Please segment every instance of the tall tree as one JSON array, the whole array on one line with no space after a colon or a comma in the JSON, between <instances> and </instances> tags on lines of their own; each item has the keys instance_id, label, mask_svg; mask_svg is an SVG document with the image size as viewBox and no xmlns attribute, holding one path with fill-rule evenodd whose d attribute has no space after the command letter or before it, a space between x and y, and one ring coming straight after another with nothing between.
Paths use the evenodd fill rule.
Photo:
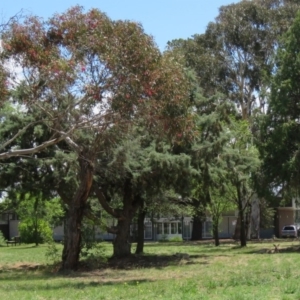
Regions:
<instances>
[{"instance_id":1,"label":"tall tree","mask_svg":"<svg viewBox=\"0 0 300 300\"><path fill-rule=\"evenodd\" d=\"M169 43L170 48L182 54L188 66L195 70L199 84L205 96L213 96L219 91L228 97L237 107L241 117L248 120L252 133L256 135L258 131L258 123L255 117L261 113L265 113L271 84L272 74L276 71L275 60L275 53L281 44L281 36L291 25L300 6L299 1L279 0L244 0L237 3L221 7L215 21L208 24L206 32L200 35L195 34L192 38L185 40L176 40ZM261 177L257 183L258 187L262 182Z\"/></svg>"},{"instance_id":2,"label":"tall tree","mask_svg":"<svg viewBox=\"0 0 300 300\"><path fill-rule=\"evenodd\" d=\"M294 194L298 194L299 188L299 172L300 160L299 151L300 147L299 140L299 103L300 99L299 84L299 67L300 15L298 14L296 19L284 38L282 47L278 49L276 71L272 85L270 101L267 114L262 121L261 132L261 138L263 142L260 148L262 156L264 160L264 170L266 181L266 185L272 193L276 192L279 196L289 198Z\"/></svg>"},{"instance_id":3,"label":"tall tree","mask_svg":"<svg viewBox=\"0 0 300 300\"><path fill-rule=\"evenodd\" d=\"M182 132L188 122L185 107L188 96L188 85L180 66L174 62L170 55L161 56L151 37L145 34L140 24L126 21L111 21L106 15L95 9L85 13L81 7L75 7L60 15L56 15L47 22L42 22L37 18L27 18L23 24L16 23L3 35L5 55L14 59L24 70L25 82L17 99L26 100L26 110L37 109L45 117L42 121L53 134L51 141L65 141L65 150L74 152L77 160L77 188L68 201L68 232L63 251L63 269L75 269L79 258L81 234L80 226L92 184L99 152L103 151L121 137L134 124L140 125L157 134L177 138L176 132ZM131 182L125 181L126 196L130 198ZM10 156L9 151L3 153L3 158L28 153L11 151L15 154Z\"/></svg>"},{"instance_id":4,"label":"tall tree","mask_svg":"<svg viewBox=\"0 0 300 300\"><path fill-rule=\"evenodd\" d=\"M238 209L239 217L236 229L239 229L239 234L240 242L242 247L246 246L247 234L249 231L251 216L251 207L253 198L255 194L253 179L255 174L257 173L260 167L260 161L257 148L255 146L252 141L252 134L247 123L249 122L245 121L238 121L232 122L229 128L232 135L232 137L229 142L223 155L223 159L226 163L226 177L233 188L228 190L231 191L231 198L235 203Z\"/></svg>"},{"instance_id":5,"label":"tall tree","mask_svg":"<svg viewBox=\"0 0 300 300\"><path fill-rule=\"evenodd\" d=\"M280 37L290 26L300 5L297 1L267 0L258 0L252 1L244 0L237 3L221 7L215 22L209 23L205 33L200 35L194 35L191 39L185 40L173 41L168 45L184 54L187 64L196 71L200 85L203 89L204 95L213 95L217 92L221 92L229 97L237 106L243 118L248 119L256 110L263 111L270 84L270 77L274 70L274 54L280 42Z\"/></svg>"},{"instance_id":6,"label":"tall tree","mask_svg":"<svg viewBox=\"0 0 300 300\"><path fill-rule=\"evenodd\" d=\"M220 221L221 221L224 213L229 212L236 209L236 205L232 200L230 191L232 187L228 181L226 183L226 178L223 176L219 176L221 177L216 178L214 183L216 187L211 187L209 190L209 201L207 206L207 210L212 218L213 232L213 237L215 241L215 246L220 246L219 235ZM222 180L220 183L220 179Z\"/></svg>"},{"instance_id":7,"label":"tall tree","mask_svg":"<svg viewBox=\"0 0 300 300\"><path fill-rule=\"evenodd\" d=\"M112 256L119 257L130 255L130 238L129 233L132 220L136 216L138 209L143 209L144 213L147 206L150 207L154 205L163 205L164 199L158 198L165 196L164 191L171 189L183 193L188 187L188 182L189 176L195 171L191 168L190 161L190 156L183 154L174 155L170 146L163 141L154 141L146 135L138 136L134 138L132 134L128 141L124 141L115 151L112 162L109 163L108 171L117 170L116 176L100 176L98 182L100 189L96 187L95 192L101 204L108 214L117 219L117 224L115 228L108 228L108 231L116 235L113 245L114 252Z\"/></svg>"}]
</instances>

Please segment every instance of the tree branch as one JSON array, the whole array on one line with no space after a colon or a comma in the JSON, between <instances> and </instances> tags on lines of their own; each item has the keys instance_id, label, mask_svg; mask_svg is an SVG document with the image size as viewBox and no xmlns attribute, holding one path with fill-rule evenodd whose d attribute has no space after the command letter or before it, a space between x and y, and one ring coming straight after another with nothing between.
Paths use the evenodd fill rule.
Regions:
<instances>
[{"instance_id":1,"label":"tree branch","mask_svg":"<svg viewBox=\"0 0 300 300\"><path fill-rule=\"evenodd\" d=\"M10 139L4 143L5 144L0 145L0 150L6 147L10 144L22 134L31 126L38 123L39 122L32 122L30 123L22 129L21 129Z\"/></svg>"},{"instance_id":2,"label":"tree branch","mask_svg":"<svg viewBox=\"0 0 300 300\"><path fill-rule=\"evenodd\" d=\"M114 234L118 234L119 232L119 230L117 228L113 227L106 227L106 231L109 233Z\"/></svg>"},{"instance_id":3,"label":"tree branch","mask_svg":"<svg viewBox=\"0 0 300 300\"><path fill-rule=\"evenodd\" d=\"M116 218L121 218L122 216L119 211L118 211L114 209L107 203L106 198L101 189L95 188L94 187L94 191L98 200L100 204L107 213Z\"/></svg>"},{"instance_id":4,"label":"tree branch","mask_svg":"<svg viewBox=\"0 0 300 300\"><path fill-rule=\"evenodd\" d=\"M43 150L46 148L56 144L63 140L65 140L69 135L76 127L77 126L73 126L68 132L60 132L60 137L49 140L35 147L24 149L10 150L6 152L0 153L0 160L7 159L7 158L21 156L34 154Z\"/></svg>"}]
</instances>

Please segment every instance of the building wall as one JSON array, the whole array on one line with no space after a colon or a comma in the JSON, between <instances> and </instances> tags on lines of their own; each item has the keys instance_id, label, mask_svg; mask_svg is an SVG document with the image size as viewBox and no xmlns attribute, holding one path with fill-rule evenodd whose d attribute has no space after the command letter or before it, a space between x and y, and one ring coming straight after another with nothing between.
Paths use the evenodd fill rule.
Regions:
<instances>
[{"instance_id":1,"label":"building wall","mask_svg":"<svg viewBox=\"0 0 300 300\"><path fill-rule=\"evenodd\" d=\"M19 236L19 233L18 226L20 222L19 220L9 220L9 239L10 239L16 236Z\"/></svg>"},{"instance_id":2,"label":"building wall","mask_svg":"<svg viewBox=\"0 0 300 300\"><path fill-rule=\"evenodd\" d=\"M175 238L183 238L184 240L188 240L191 238L192 228L192 217L182 217L178 218L157 218L152 221L154 221L152 224L151 218L145 218L145 227L144 236L145 240L169 240ZM234 232L235 227L236 217L232 215L230 217L228 214L222 218L219 228L220 238L231 238ZM116 235L105 232L99 227L95 227L95 236L96 240L113 240ZM212 238L212 223L211 219L207 216L207 221L203 222L203 238ZM56 241L62 241L64 237L64 232L63 225L53 228L53 239ZM134 237L137 229L135 223L131 227L131 236ZM114 224L112 220L107 220L105 224L113 226Z\"/></svg>"},{"instance_id":3,"label":"building wall","mask_svg":"<svg viewBox=\"0 0 300 300\"><path fill-rule=\"evenodd\" d=\"M56 226L53 230L53 240L56 241L62 241L64 237L64 229L63 225L59 225L61 226Z\"/></svg>"},{"instance_id":4,"label":"building wall","mask_svg":"<svg viewBox=\"0 0 300 300\"><path fill-rule=\"evenodd\" d=\"M226 216L224 217L223 217L219 226L219 237L222 238L232 238L233 235L235 230L236 222L237 218L234 216Z\"/></svg>"}]
</instances>

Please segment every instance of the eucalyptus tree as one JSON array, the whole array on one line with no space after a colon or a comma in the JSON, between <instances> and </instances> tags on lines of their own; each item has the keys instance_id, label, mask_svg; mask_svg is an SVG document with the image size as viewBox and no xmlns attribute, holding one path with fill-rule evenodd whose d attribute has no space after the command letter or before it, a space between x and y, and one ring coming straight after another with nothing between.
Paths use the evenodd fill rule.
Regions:
<instances>
[{"instance_id":1,"label":"eucalyptus tree","mask_svg":"<svg viewBox=\"0 0 300 300\"><path fill-rule=\"evenodd\" d=\"M181 51L185 57L187 65L195 70L204 94L210 96L220 92L229 97L237 106L243 119L247 119L257 111L263 111L267 100L271 76L275 70L275 53L280 44L280 39L283 33L287 31L293 20L300 5L299 1L279 0L258 0L252 1L244 0L234 4L223 6L219 9L219 14L214 22L209 23L204 34L196 34L190 39L169 42L169 47Z\"/></svg>"},{"instance_id":2,"label":"eucalyptus tree","mask_svg":"<svg viewBox=\"0 0 300 300\"><path fill-rule=\"evenodd\" d=\"M24 100L26 109L37 108L47 117L40 120L52 133L50 144L63 141L66 146L66 150L75 153L77 168L77 187L68 203L68 232L63 251L63 269L76 269L79 257L81 234L80 228L85 206L93 183L98 154L110 147L134 124L141 125L154 133L177 137L175 132L181 132L186 124L185 106L188 99L188 85L180 66L167 55L161 55L151 37L145 34L141 25L133 22L125 21L113 21L95 8L85 13L81 7L75 7L62 14L55 15L43 23L39 18L29 17L22 23L14 23L3 36L5 53L23 68L26 83L19 98ZM7 151L3 158L25 153L12 149L12 155ZM33 148L39 147L34 144Z\"/></svg>"},{"instance_id":3,"label":"eucalyptus tree","mask_svg":"<svg viewBox=\"0 0 300 300\"><path fill-rule=\"evenodd\" d=\"M281 47L281 38L291 25L300 6L300 1L262 0L249 1L245 0L237 3L221 7L215 22L209 23L204 34L197 34L186 40L176 40L169 43L169 48L181 54L187 66L191 68L196 72L198 82L204 96L210 97L219 92L223 93L237 108L241 117L248 121L256 143L260 143L257 116L264 112L267 105L271 84L271 78L276 71L275 56L276 50ZM262 181L261 176L257 183Z\"/></svg>"}]
</instances>

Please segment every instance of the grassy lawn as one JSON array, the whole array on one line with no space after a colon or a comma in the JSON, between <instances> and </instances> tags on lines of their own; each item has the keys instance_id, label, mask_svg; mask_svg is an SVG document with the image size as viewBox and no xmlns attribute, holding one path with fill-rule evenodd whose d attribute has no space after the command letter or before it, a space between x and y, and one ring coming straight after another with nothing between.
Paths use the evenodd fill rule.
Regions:
<instances>
[{"instance_id":1,"label":"grassy lawn","mask_svg":"<svg viewBox=\"0 0 300 300\"><path fill-rule=\"evenodd\" d=\"M121 262L111 262L89 261L83 265L79 271L68 274L59 274L55 267L48 262L45 256L48 247L44 245L37 247L30 245L0 247L0 294L2 299L150 299L228 299L232 300L237 299L300 299L300 287L299 282L300 276L299 241L280 242L280 253L272 254L270 250L274 249L273 243L249 243L248 247L242 249L232 243L221 244L218 248L209 243L205 244L185 242L171 243L146 243L144 256ZM111 243L101 243L102 253L108 257L112 254Z\"/></svg>"}]
</instances>

